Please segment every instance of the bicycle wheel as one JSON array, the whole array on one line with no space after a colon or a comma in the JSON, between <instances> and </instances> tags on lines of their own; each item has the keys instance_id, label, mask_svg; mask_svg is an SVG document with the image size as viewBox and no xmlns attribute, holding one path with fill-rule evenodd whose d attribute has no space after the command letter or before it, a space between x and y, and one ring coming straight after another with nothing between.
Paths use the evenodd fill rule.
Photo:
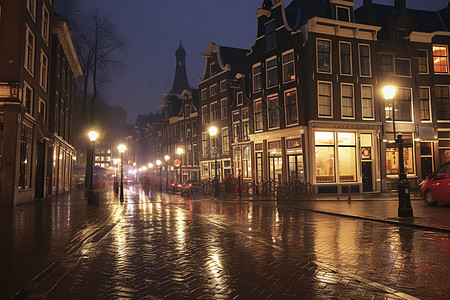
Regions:
<instances>
[{"instance_id":1,"label":"bicycle wheel","mask_svg":"<svg viewBox=\"0 0 450 300\"><path fill-rule=\"evenodd\" d=\"M208 183L204 185L203 188L203 193L207 195L210 195L211 193L211 188L212 188L211 184Z\"/></svg>"}]
</instances>

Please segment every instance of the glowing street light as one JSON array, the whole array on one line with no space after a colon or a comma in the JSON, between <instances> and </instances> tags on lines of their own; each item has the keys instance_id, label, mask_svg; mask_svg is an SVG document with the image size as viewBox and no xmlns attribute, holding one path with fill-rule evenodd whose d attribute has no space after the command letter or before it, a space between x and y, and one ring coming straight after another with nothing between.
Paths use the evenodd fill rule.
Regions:
<instances>
[{"instance_id":1,"label":"glowing street light","mask_svg":"<svg viewBox=\"0 0 450 300\"><path fill-rule=\"evenodd\" d=\"M91 142L91 159L89 179L89 197L92 192L93 190L93 174L94 162L94 158L95 142L99 135L98 132L91 130L88 134L88 136Z\"/></svg>"},{"instance_id":2,"label":"glowing street light","mask_svg":"<svg viewBox=\"0 0 450 300\"><path fill-rule=\"evenodd\" d=\"M393 128L394 138L397 144L398 151L399 155L399 170L398 193L399 202L398 213L398 217L413 217L413 211L411 206L409 190L409 183L407 179L407 175L405 171L404 164L403 141L401 133L396 136L395 119L395 100L396 86L385 86L382 90L384 98L388 101L392 101L392 114Z\"/></svg>"},{"instance_id":3,"label":"glowing street light","mask_svg":"<svg viewBox=\"0 0 450 300\"><path fill-rule=\"evenodd\" d=\"M124 157L124 153L126 150L127 149L125 145L122 144L118 146L118 150L121 155L121 177L120 194L120 202L124 202L123 189L123 169Z\"/></svg>"},{"instance_id":4,"label":"glowing street light","mask_svg":"<svg viewBox=\"0 0 450 300\"><path fill-rule=\"evenodd\" d=\"M160 170L160 180L159 189L162 190L162 186L161 175L161 168L162 170L161 163L162 163L161 160L158 159L156 162L156 163Z\"/></svg>"},{"instance_id":5,"label":"glowing street light","mask_svg":"<svg viewBox=\"0 0 450 300\"><path fill-rule=\"evenodd\" d=\"M215 191L214 192L215 196L218 196L219 194L219 184L217 170L217 155L218 151L217 144L217 135L218 129L215 127L213 126L209 128L209 132L211 136L213 139L213 144L214 142L212 149L211 149L214 154L215 160L215 182L214 187Z\"/></svg>"}]
</instances>

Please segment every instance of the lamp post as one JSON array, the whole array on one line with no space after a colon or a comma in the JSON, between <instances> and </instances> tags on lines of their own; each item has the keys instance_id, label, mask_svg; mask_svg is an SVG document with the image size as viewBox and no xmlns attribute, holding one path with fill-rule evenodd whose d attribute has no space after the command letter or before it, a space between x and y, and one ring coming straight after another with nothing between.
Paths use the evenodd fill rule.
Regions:
<instances>
[{"instance_id":1,"label":"lamp post","mask_svg":"<svg viewBox=\"0 0 450 300\"><path fill-rule=\"evenodd\" d=\"M219 183L217 171L217 155L218 153L217 140L216 136L218 131L216 127L213 126L209 128L209 132L213 140L214 146L213 144L212 152L214 153L215 161L214 167L215 171L214 194L216 196L220 195L219 194Z\"/></svg>"},{"instance_id":2,"label":"lamp post","mask_svg":"<svg viewBox=\"0 0 450 300\"><path fill-rule=\"evenodd\" d=\"M120 169L121 175L120 192L120 202L124 202L123 187L123 171L124 157L124 153L126 150L126 146L122 144L118 146L119 153L121 154L121 171Z\"/></svg>"},{"instance_id":3,"label":"lamp post","mask_svg":"<svg viewBox=\"0 0 450 300\"><path fill-rule=\"evenodd\" d=\"M397 144L398 151L399 157L399 170L398 193L399 202L398 213L398 217L413 217L413 211L411 206L409 190L409 183L407 179L407 175L405 171L404 164L403 141L401 132L396 137L395 118L395 100L396 86L385 86L382 90L385 99L392 101L392 114L393 128L394 138Z\"/></svg>"},{"instance_id":4,"label":"lamp post","mask_svg":"<svg viewBox=\"0 0 450 300\"><path fill-rule=\"evenodd\" d=\"M170 156L169 155L165 155L164 157L165 163L165 172L166 170L165 178L166 176L165 185L165 189L167 193L168 189L168 161L170 160Z\"/></svg>"},{"instance_id":5,"label":"lamp post","mask_svg":"<svg viewBox=\"0 0 450 300\"><path fill-rule=\"evenodd\" d=\"M160 191L162 190L162 186L161 173L162 168L161 166L161 162L162 164L161 160L157 160L156 163L160 170L160 177L159 175L160 179L159 189Z\"/></svg>"},{"instance_id":6,"label":"lamp post","mask_svg":"<svg viewBox=\"0 0 450 300\"><path fill-rule=\"evenodd\" d=\"M179 166L180 172L180 184L183 184L182 173L182 169L183 155L184 151L183 148L179 147L178 149L177 147L177 154L180 155L180 168Z\"/></svg>"},{"instance_id":7,"label":"lamp post","mask_svg":"<svg viewBox=\"0 0 450 300\"><path fill-rule=\"evenodd\" d=\"M114 192L117 196L119 192L119 190L117 177L118 175L118 164L120 163L121 159L114 159L113 161L115 174L114 181Z\"/></svg>"},{"instance_id":8,"label":"lamp post","mask_svg":"<svg viewBox=\"0 0 450 300\"><path fill-rule=\"evenodd\" d=\"M91 156L90 158L91 162L90 167L89 186L89 192L92 192L93 190L93 176L94 160L94 156L95 142L99 135L96 131L90 131L88 134L89 138L91 142Z\"/></svg>"}]
</instances>

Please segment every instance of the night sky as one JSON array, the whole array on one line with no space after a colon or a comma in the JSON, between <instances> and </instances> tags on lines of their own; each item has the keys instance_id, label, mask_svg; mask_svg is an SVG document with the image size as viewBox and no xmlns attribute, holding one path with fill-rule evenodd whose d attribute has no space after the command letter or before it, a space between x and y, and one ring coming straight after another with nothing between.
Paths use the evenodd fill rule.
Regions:
<instances>
[{"instance_id":1,"label":"night sky","mask_svg":"<svg viewBox=\"0 0 450 300\"><path fill-rule=\"evenodd\" d=\"M253 44L256 36L256 10L261 6L262 0L229 0L225 1L213 0L131 0L80 0L86 8L99 8L102 13L110 18L117 27L119 34L127 44L125 48L116 54L116 59L123 63L123 67L111 69L111 82L102 87L102 95L111 105L122 105L127 111L127 123L134 123L138 113L144 114L158 111L157 106L161 104L163 94L168 92L172 85L175 68L175 53L181 39L187 54L186 62L189 82L192 87L198 87L198 80L203 74L205 63L200 54L205 48L208 42L214 42L220 45L249 49ZM407 7L431 10L447 7L447 0L407 0ZM389 4L393 5L394 0L373 0L374 3ZM360 6L364 0L357 0L355 7Z\"/></svg>"}]
</instances>

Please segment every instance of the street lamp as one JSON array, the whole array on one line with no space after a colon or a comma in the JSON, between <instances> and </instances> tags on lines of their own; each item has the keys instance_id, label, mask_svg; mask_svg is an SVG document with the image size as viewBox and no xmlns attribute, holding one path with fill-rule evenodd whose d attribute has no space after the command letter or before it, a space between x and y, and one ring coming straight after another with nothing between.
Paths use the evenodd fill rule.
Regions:
<instances>
[{"instance_id":1,"label":"street lamp","mask_svg":"<svg viewBox=\"0 0 450 300\"><path fill-rule=\"evenodd\" d=\"M119 190L117 177L118 175L118 164L120 163L121 159L113 159L114 169L115 174L114 179L114 192L117 196L119 192Z\"/></svg>"},{"instance_id":2,"label":"street lamp","mask_svg":"<svg viewBox=\"0 0 450 300\"><path fill-rule=\"evenodd\" d=\"M160 182L159 187L160 191L162 190L162 186L161 175L161 168L162 170L161 164L161 160L157 160L156 163L160 170Z\"/></svg>"},{"instance_id":3,"label":"street lamp","mask_svg":"<svg viewBox=\"0 0 450 300\"><path fill-rule=\"evenodd\" d=\"M168 160L170 160L170 156L169 155L165 155L164 157L165 161L165 168L166 174L165 189L167 193L168 190Z\"/></svg>"},{"instance_id":4,"label":"street lamp","mask_svg":"<svg viewBox=\"0 0 450 300\"><path fill-rule=\"evenodd\" d=\"M123 171L124 157L124 153L126 150L127 149L125 145L122 144L118 146L119 153L121 154L121 176L120 193L120 202L124 202L123 187Z\"/></svg>"},{"instance_id":5,"label":"street lamp","mask_svg":"<svg viewBox=\"0 0 450 300\"><path fill-rule=\"evenodd\" d=\"M398 217L413 217L413 211L411 206L409 190L409 183L407 179L407 175L405 171L404 164L403 141L401 132L396 137L395 118L395 100L396 86L385 86L382 90L384 97L387 101L392 101L392 114L393 128L394 138L397 144L398 151L399 155L399 170L398 193L399 202L398 213Z\"/></svg>"},{"instance_id":6,"label":"street lamp","mask_svg":"<svg viewBox=\"0 0 450 300\"><path fill-rule=\"evenodd\" d=\"M94 156L95 142L99 135L96 131L90 131L88 134L89 138L91 142L91 163L90 167L89 186L89 191L92 192L93 188L93 176L94 160Z\"/></svg>"},{"instance_id":7,"label":"street lamp","mask_svg":"<svg viewBox=\"0 0 450 300\"><path fill-rule=\"evenodd\" d=\"M209 128L209 131L210 135L213 139L213 142L214 144L211 150L212 150L213 153L215 157L215 163L214 167L215 171L215 176L214 191L215 189L214 195L217 196L219 195L219 184L217 170L217 155L218 153L217 140L216 136L218 131L216 127L213 126Z\"/></svg>"},{"instance_id":8,"label":"street lamp","mask_svg":"<svg viewBox=\"0 0 450 300\"><path fill-rule=\"evenodd\" d=\"M182 177L182 155L184 151L183 148L179 147L178 149L177 147L177 154L180 155L180 168L179 166L180 170L180 184L184 183L183 182Z\"/></svg>"}]
</instances>

